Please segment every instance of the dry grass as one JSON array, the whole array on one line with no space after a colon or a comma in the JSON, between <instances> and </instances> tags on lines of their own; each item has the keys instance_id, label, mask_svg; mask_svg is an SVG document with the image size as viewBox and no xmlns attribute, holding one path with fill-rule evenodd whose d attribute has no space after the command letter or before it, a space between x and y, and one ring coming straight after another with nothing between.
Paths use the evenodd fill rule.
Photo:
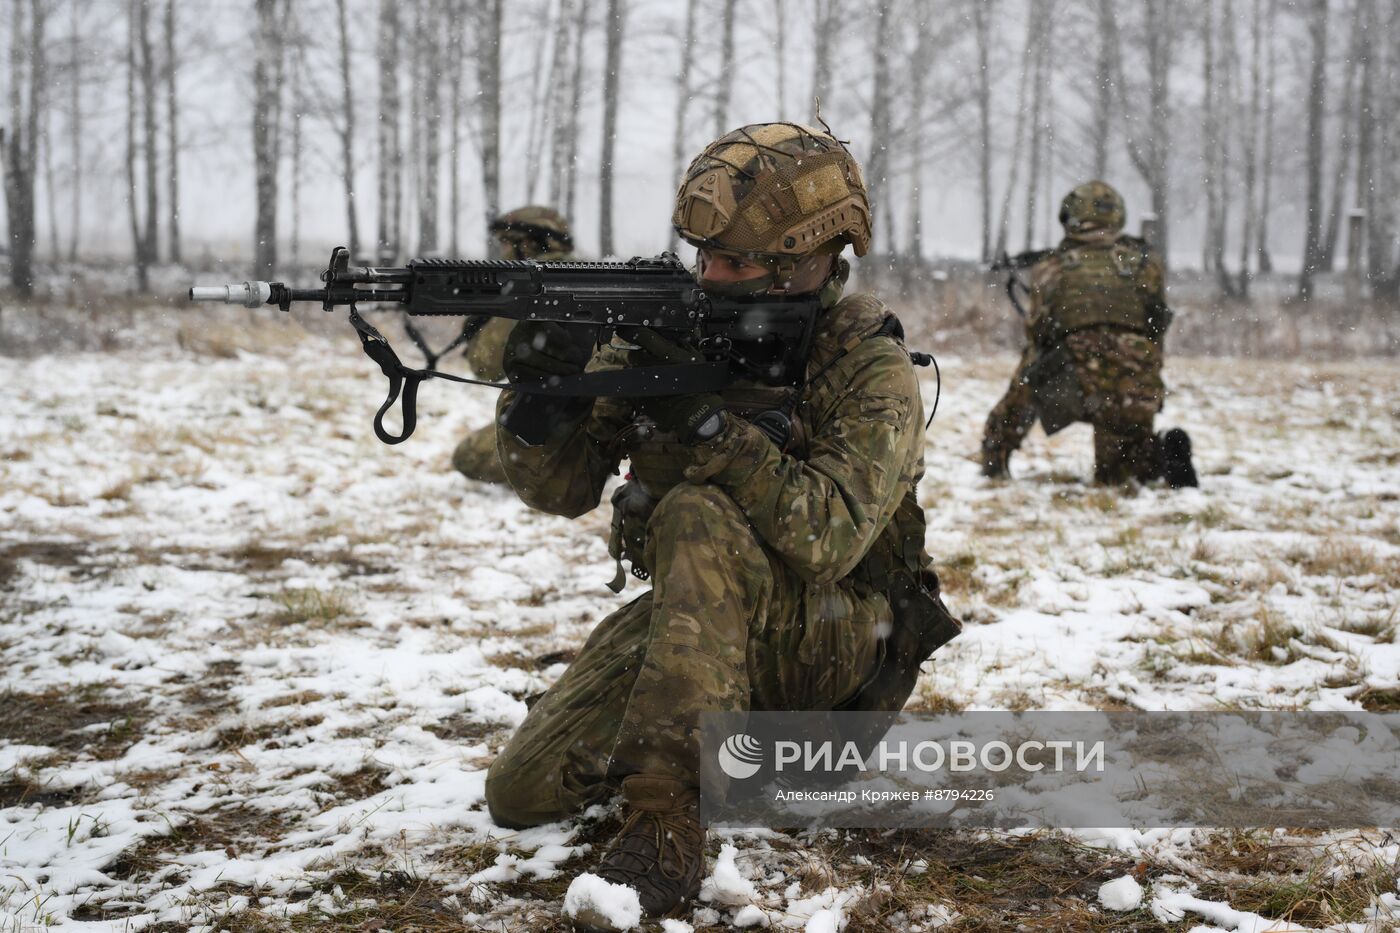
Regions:
<instances>
[{"instance_id":1,"label":"dry grass","mask_svg":"<svg viewBox=\"0 0 1400 933\"><path fill-rule=\"evenodd\" d=\"M981 586L974 576L978 563L977 554L965 551L957 554L945 561L937 562L936 567L942 591L948 594L965 595L977 591Z\"/></svg>"},{"instance_id":2,"label":"dry grass","mask_svg":"<svg viewBox=\"0 0 1400 933\"><path fill-rule=\"evenodd\" d=\"M1400 583L1400 568L1395 561L1387 561L1377 555L1374 549L1350 540L1332 537L1325 539L1313 549L1300 555L1297 561L1303 571L1312 576L1343 577L1362 577L1374 575L1381 577L1391 584Z\"/></svg>"},{"instance_id":3,"label":"dry grass","mask_svg":"<svg viewBox=\"0 0 1400 933\"><path fill-rule=\"evenodd\" d=\"M139 738L148 716L144 703L115 698L103 684L63 688L56 688L40 693L24 693L11 690L0 694L0 708L5 712L0 718L0 739L15 744L46 746L71 754L109 760L121 757Z\"/></svg>"},{"instance_id":4,"label":"dry grass","mask_svg":"<svg viewBox=\"0 0 1400 933\"><path fill-rule=\"evenodd\" d=\"M336 622L350 614L349 598L339 590L324 590L314 587L292 587L283 589L272 598L281 607L274 615L273 621L278 624L286 625Z\"/></svg>"}]
</instances>

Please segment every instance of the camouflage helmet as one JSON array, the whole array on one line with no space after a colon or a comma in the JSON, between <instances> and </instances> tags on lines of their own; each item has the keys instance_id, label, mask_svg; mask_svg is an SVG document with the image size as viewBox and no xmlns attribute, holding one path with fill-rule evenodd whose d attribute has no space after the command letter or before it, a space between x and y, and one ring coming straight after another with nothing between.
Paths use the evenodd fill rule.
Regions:
<instances>
[{"instance_id":1,"label":"camouflage helmet","mask_svg":"<svg viewBox=\"0 0 1400 933\"><path fill-rule=\"evenodd\" d=\"M490 231L495 236L510 233L516 233L536 239L544 246L551 239L556 240L562 250L567 251L573 248L571 232L568 222L558 211L544 206L532 205L512 210L497 217L490 223Z\"/></svg>"},{"instance_id":2,"label":"camouflage helmet","mask_svg":"<svg viewBox=\"0 0 1400 933\"><path fill-rule=\"evenodd\" d=\"M787 261L818 252L838 253L849 242L858 256L866 254L872 234L870 206L859 165L842 143L829 133L792 122L746 125L719 138L693 159L678 189L673 225L680 236L694 245Z\"/></svg>"},{"instance_id":3,"label":"camouflage helmet","mask_svg":"<svg viewBox=\"0 0 1400 933\"><path fill-rule=\"evenodd\" d=\"M1126 212L1124 202L1120 194L1106 182L1095 180L1076 186L1063 200L1059 212L1059 221L1070 234L1100 230L1115 232L1122 229L1126 220Z\"/></svg>"}]
</instances>

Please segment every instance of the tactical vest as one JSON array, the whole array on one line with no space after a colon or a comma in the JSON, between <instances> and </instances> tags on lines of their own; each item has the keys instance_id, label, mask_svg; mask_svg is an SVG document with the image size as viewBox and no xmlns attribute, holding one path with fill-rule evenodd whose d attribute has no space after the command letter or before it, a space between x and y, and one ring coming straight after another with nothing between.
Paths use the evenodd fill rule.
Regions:
<instances>
[{"instance_id":1,"label":"tactical vest","mask_svg":"<svg viewBox=\"0 0 1400 933\"><path fill-rule=\"evenodd\" d=\"M1146 246L1133 238L1122 237L1111 243L1074 243L1060 246L1046 261L1048 267L1037 277L1042 291L1043 316L1059 335L1095 326L1111 326L1141 333L1147 332L1148 324L1142 285L1147 256Z\"/></svg>"}]
</instances>

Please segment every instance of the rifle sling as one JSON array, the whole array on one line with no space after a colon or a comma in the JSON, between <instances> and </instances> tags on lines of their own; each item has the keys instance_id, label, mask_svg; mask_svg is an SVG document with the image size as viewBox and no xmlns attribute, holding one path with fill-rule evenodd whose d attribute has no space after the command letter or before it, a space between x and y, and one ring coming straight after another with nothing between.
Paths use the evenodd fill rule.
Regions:
<instances>
[{"instance_id":1,"label":"rifle sling","mask_svg":"<svg viewBox=\"0 0 1400 933\"><path fill-rule=\"evenodd\" d=\"M733 383L735 375L728 361L676 364L579 373L574 375L552 377L545 381L497 382L473 379L432 369L413 369L404 365L383 335L351 306L349 318L359 337L364 351L378 365L389 382L388 396L376 413L373 426L377 437L386 444L395 445L409 439L416 426L416 398L419 385L426 379L436 378L454 382L556 397L605 397L634 398L692 394L718 391ZM401 395L401 434L390 435L383 426L384 416Z\"/></svg>"}]
</instances>

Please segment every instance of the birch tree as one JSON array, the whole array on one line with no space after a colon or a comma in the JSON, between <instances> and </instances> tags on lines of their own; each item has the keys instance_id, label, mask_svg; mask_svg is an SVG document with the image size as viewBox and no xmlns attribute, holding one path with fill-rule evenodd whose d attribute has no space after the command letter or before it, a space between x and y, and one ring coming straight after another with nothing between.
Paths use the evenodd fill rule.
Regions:
<instances>
[{"instance_id":1,"label":"birch tree","mask_svg":"<svg viewBox=\"0 0 1400 933\"><path fill-rule=\"evenodd\" d=\"M353 153L355 125L353 94L351 79L351 55L346 0L336 0L337 27L339 43L339 56L338 60L341 89L342 114L339 128L342 162L342 179L345 196L349 250L352 257L359 257L360 243L355 197L355 186L354 175L356 164Z\"/></svg>"},{"instance_id":2,"label":"birch tree","mask_svg":"<svg viewBox=\"0 0 1400 933\"><path fill-rule=\"evenodd\" d=\"M679 179L685 167L687 118L692 95L692 80L698 0L686 0L686 11L685 28L680 51L680 67L677 77L677 102L672 144L672 178ZM680 238L672 226L669 232L671 250L677 249Z\"/></svg>"},{"instance_id":3,"label":"birch tree","mask_svg":"<svg viewBox=\"0 0 1400 933\"><path fill-rule=\"evenodd\" d=\"M376 132L377 150L377 243L379 260L392 261L400 253L396 220L400 210L402 163L399 123L400 114L398 63L398 17L396 0L379 0L376 46L378 113Z\"/></svg>"},{"instance_id":4,"label":"birch tree","mask_svg":"<svg viewBox=\"0 0 1400 933\"><path fill-rule=\"evenodd\" d=\"M889 170L888 149L891 131L890 122L890 99L889 50L892 14L892 0L877 0L873 53L873 78L871 90L871 142L867 164L866 180L871 206L878 206L887 192ZM883 216L886 254L896 252L891 211L878 210Z\"/></svg>"},{"instance_id":5,"label":"birch tree","mask_svg":"<svg viewBox=\"0 0 1400 933\"><path fill-rule=\"evenodd\" d=\"M717 138L729 130L729 111L736 67L735 54L735 10L737 0L723 0L723 7L721 19L721 49L719 70L716 81L716 90L713 114L714 124L713 137Z\"/></svg>"},{"instance_id":6,"label":"birch tree","mask_svg":"<svg viewBox=\"0 0 1400 933\"><path fill-rule=\"evenodd\" d=\"M1107 175L1113 120L1114 92L1114 59L1118 43L1115 8L1113 0L1098 0L1096 14L1097 38L1097 78L1092 116L1093 173L1096 178L1102 179Z\"/></svg>"},{"instance_id":7,"label":"birch tree","mask_svg":"<svg viewBox=\"0 0 1400 933\"><path fill-rule=\"evenodd\" d=\"M482 179L487 219L495 218L501 213L500 190L501 70L501 56L503 12L503 0L481 0L479 11L481 19L475 51L478 68L480 123L481 128L479 146L482 168Z\"/></svg>"},{"instance_id":8,"label":"birch tree","mask_svg":"<svg viewBox=\"0 0 1400 933\"><path fill-rule=\"evenodd\" d=\"M1305 302L1311 299L1314 286L1314 277L1320 266L1321 253L1322 171L1324 137L1328 18L1328 0L1311 0L1308 6L1308 30L1312 60L1307 100L1306 193L1304 248L1298 288L1298 299Z\"/></svg>"},{"instance_id":9,"label":"birch tree","mask_svg":"<svg viewBox=\"0 0 1400 933\"><path fill-rule=\"evenodd\" d=\"M810 8L813 14L813 69L812 92L814 104L830 108L832 68L832 59L837 38L836 29L837 18L840 12L837 0L812 0Z\"/></svg>"},{"instance_id":10,"label":"birch tree","mask_svg":"<svg viewBox=\"0 0 1400 933\"><path fill-rule=\"evenodd\" d=\"M176 31L175 0L167 0L164 16L164 69L166 100L168 167L168 226L167 230L169 255L171 262L179 264L182 260L179 199L179 169L181 147L178 128L179 113L177 83Z\"/></svg>"},{"instance_id":11,"label":"birch tree","mask_svg":"<svg viewBox=\"0 0 1400 933\"><path fill-rule=\"evenodd\" d=\"M604 70L602 144L600 159L600 205L599 210L600 250L604 256L613 255L613 199L614 163L623 48L625 8L624 0L608 0L606 28L606 54Z\"/></svg>"},{"instance_id":12,"label":"birch tree","mask_svg":"<svg viewBox=\"0 0 1400 933\"><path fill-rule=\"evenodd\" d=\"M146 261L152 264L158 260L159 195L157 149L158 130L157 123L157 83L151 36L151 0L139 0L138 7L139 18L138 35L140 41L142 112L146 203L145 224L142 235Z\"/></svg>"},{"instance_id":13,"label":"birch tree","mask_svg":"<svg viewBox=\"0 0 1400 933\"><path fill-rule=\"evenodd\" d=\"M1256 251L1259 273L1271 273L1273 266L1269 243L1269 222L1272 203L1272 183L1274 172L1274 137L1276 94L1275 90L1277 54L1274 36L1277 22L1278 0L1269 0L1265 34L1269 37L1268 47L1263 136L1263 155L1261 161L1261 186L1258 231L1258 243Z\"/></svg>"},{"instance_id":14,"label":"birch tree","mask_svg":"<svg viewBox=\"0 0 1400 933\"><path fill-rule=\"evenodd\" d=\"M1013 138L997 229L996 256L1007 252L1010 211L1011 204L1018 182L1027 113L1027 94L1036 49L1037 7L1032 5L1027 21L1017 99L1018 103Z\"/></svg>"},{"instance_id":15,"label":"birch tree","mask_svg":"<svg viewBox=\"0 0 1400 933\"><path fill-rule=\"evenodd\" d=\"M562 209L565 202L563 192L565 182L569 127L576 118L569 110L570 74L572 55L572 32L575 15L575 0L562 0L558 16L549 91L552 101L551 165L549 174L548 201L558 209Z\"/></svg>"},{"instance_id":16,"label":"birch tree","mask_svg":"<svg viewBox=\"0 0 1400 933\"><path fill-rule=\"evenodd\" d=\"M1032 31L1034 55L1032 70L1033 100L1030 120L1031 132L1026 205L1025 209L1023 249L1030 250L1035 244L1034 226L1038 205L1037 196L1041 179L1043 153L1046 145L1046 123L1044 113L1049 82L1047 60L1051 40L1050 33L1054 23L1053 0L1043 0L1041 4L1036 4L1034 18L1037 27Z\"/></svg>"},{"instance_id":17,"label":"birch tree","mask_svg":"<svg viewBox=\"0 0 1400 933\"><path fill-rule=\"evenodd\" d=\"M574 217L578 185L579 116L582 102L584 56L585 42L588 33L590 4L585 0L579 1L574 37L574 49L572 59L572 73L570 81L570 104L566 139L564 188L565 192L564 203L566 216Z\"/></svg>"},{"instance_id":18,"label":"birch tree","mask_svg":"<svg viewBox=\"0 0 1400 933\"><path fill-rule=\"evenodd\" d=\"M83 0L71 0L70 67L71 74L69 109L70 148L72 163L70 196L71 200L71 225L68 249L68 259L71 264L77 262L82 216L83 190L83 111L80 91L82 79L82 59L81 48Z\"/></svg>"},{"instance_id":19,"label":"birch tree","mask_svg":"<svg viewBox=\"0 0 1400 933\"><path fill-rule=\"evenodd\" d=\"M1262 0L1252 0L1250 18L1250 91L1242 158L1244 173L1244 192L1243 229L1240 244L1239 269L1237 292L1247 298L1251 279L1251 263L1255 251L1254 236L1259 206L1257 199L1258 150L1261 119L1262 83Z\"/></svg>"},{"instance_id":20,"label":"birch tree","mask_svg":"<svg viewBox=\"0 0 1400 933\"><path fill-rule=\"evenodd\" d=\"M33 262L37 238L35 207L35 191L40 114L44 105L43 94L46 80L45 47L45 11L42 0L11 0L10 114L9 125L3 132L5 194L10 245L11 284L22 297L32 294L34 277Z\"/></svg>"},{"instance_id":21,"label":"birch tree","mask_svg":"<svg viewBox=\"0 0 1400 933\"><path fill-rule=\"evenodd\" d=\"M140 157L137 140L138 121L137 84L139 39L138 34L142 21L140 11L144 0L129 0L127 13L128 25L128 39L126 53L126 143L125 160L128 210L136 276L136 287L139 292L149 291L149 268L150 260L141 220L137 164Z\"/></svg>"},{"instance_id":22,"label":"birch tree","mask_svg":"<svg viewBox=\"0 0 1400 933\"><path fill-rule=\"evenodd\" d=\"M277 139L280 89L278 79L283 50L280 35L281 20L276 0L255 0L255 43L253 73L252 137L255 183L254 274L261 279L273 279L277 265L278 143Z\"/></svg>"},{"instance_id":23,"label":"birch tree","mask_svg":"<svg viewBox=\"0 0 1400 933\"><path fill-rule=\"evenodd\" d=\"M1114 56L1115 68L1113 79L1118 89L1122 108L1126 147L1132 164L1149 188L1152 209L1157 221L1157 248L1166 263L1170 259L1170 195L1169 188L1170 154L1173 142L1171 131L1170 78L1174 50L1175 26L1172 0L1145 0L1140 6L1143 16L1135 60L1145 59L1147 88L1137 93L1132 93L1126 85L1121 51Z\"/></svg>"},{"instance_id":24,"label":"birch tree","mask_svg":"<svg viewBox=\"0 0 1400 933\"><path fill-rule=\"evenodd\" d=\"M991 92L990 53L992 41L990 25L996 14L995 0L972 0L972 9L977 60L975 89L978 120L978 176L981 222L981 258L984 263L992 259L992 193Z\"/></svg>"}]
</instances>

